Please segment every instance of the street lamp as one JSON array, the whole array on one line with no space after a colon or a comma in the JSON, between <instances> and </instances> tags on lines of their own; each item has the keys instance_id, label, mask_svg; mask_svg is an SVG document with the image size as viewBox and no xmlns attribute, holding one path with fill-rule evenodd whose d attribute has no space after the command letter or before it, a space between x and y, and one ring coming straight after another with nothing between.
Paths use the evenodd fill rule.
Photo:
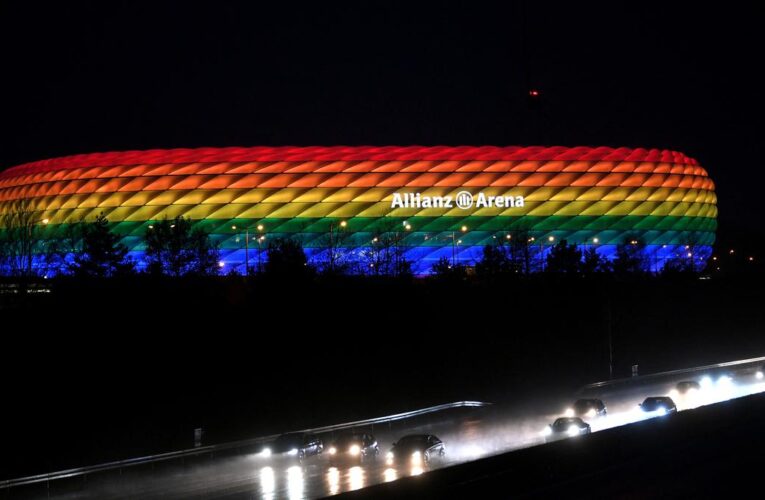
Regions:
<instances>
[{"instance_id":1,"label":"street lamp","mask_svg":"<svg viewBox=\"0 0 765 500\"><path fill-rule=\"evenodd\" d=\"M453 268L456 264L455 259L455 231L452 231L452 266ZM468 227L466 225L462 225L460 229L462 233L466 233L468 231ZM461 243L461 240L459 240L459 243Z\"/></svg>"},{"instance_id":2,"label":"street lamp","mask_svg":"<svg viewBox=\"0 0 765 500\"><path fill-rule=\"evenodd\" d=\"M249 231L250 227L245 226L245 271L247 277L250 273L249 258ZM261 258L262 250L261 246L262 242L265 238L265 236L261 234L257 239L258 243L258 272L260 272L261 266ZM260 234L265 230L263 224L259 224L255 227ZM232 224L231 228L233 231L237 231L237 226Z\"/></svg>"}]
</instances>

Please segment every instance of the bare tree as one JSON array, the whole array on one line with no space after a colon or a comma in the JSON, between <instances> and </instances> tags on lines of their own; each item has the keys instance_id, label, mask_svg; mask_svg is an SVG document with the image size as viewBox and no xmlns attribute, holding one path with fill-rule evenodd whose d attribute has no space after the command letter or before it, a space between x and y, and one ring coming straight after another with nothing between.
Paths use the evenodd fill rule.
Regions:
<instances>
[{"instance_id":1,"label":"bare tree","mask_svg":"<svg viewBox=\"0 0 765 500\"><path fill-rule=\"evenodd\" d=\"M43 235L43 227L47 221L42 220L39 213L34 210L31 200L21 200L11 204L10 210L3 214L0 226L0 271L4 274L19 277L31 277L40 273L36 261L42 262L37 256L43 254L45 242Z\"/></svg>"}]
</instances>

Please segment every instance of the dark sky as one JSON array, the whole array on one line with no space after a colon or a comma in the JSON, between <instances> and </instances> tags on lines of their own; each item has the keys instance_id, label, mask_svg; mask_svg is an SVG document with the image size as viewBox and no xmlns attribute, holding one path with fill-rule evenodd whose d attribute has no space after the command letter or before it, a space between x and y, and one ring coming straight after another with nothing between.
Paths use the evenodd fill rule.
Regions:
<instances>
[{"instance_id":1,"label":"dark sky","mask_svg":"<svg viewBox=\"0 0 765 500\"><path fill-rule=\"evenodd\" d=\"M540 2L489 4L467 2L412 6L415 2L313 2L312 7L286 2L225 2L193 3L105 1L95 3L4 1L0 4L3 133L0 168L36 159L85 152L146 148L242 145L382 144L543 144L637 146L677 149L700 160L718 185L721 235L730 239L762 237L763 133L763 19L754 3L674 6L644 3ZM543 92L538 104L532 106L527 92L532 86Z\"/></svg>"}]
</instances>

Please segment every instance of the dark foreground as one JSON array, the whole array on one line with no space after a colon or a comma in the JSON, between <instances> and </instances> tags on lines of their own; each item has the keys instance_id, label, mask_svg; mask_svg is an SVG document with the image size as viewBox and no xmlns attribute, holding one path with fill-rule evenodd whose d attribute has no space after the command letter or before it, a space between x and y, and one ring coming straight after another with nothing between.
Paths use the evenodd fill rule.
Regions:
<instances>
[{"instance_id":1,"label":"dark foreground","mask_svg":"<svg viewBox=\"0 0 765 500\"><path fill-rule=\"evenodd\" d=\"M353 280L297 283L245 281L240 278L175 281L138 278L86 283L65 280L51 283L50 293L24 297L0 296L3 334L2 390L0 480L193 446L194 428L204 428L204 444L378 416L450 401L472 399L512 403L537 394L568 394L581 384L609 377L608 333L612 335L614 376L629 376L631 365L638 364L641 373L747 358L764 352L765 294L758 276L715 280L570 280L541 277L485 283L450 283Z\"/></svg>"}]
</instances>

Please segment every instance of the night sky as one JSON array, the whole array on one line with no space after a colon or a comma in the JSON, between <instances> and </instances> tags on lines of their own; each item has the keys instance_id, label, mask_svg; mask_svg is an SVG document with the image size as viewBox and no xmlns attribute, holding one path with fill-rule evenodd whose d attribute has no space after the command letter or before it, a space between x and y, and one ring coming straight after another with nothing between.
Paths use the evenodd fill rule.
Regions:
<instances>
[{"instance_id":1,"label":"night sky","mask_svg":"<svg viewBox=\"0 0 765 500\"><path fill-rule=\"evenodd\" d=\"M698 159L716 181L720 211L720 236L726 244L763 238L763 78L762 73L763 19L754 4L689 4L684 8L635 1L629 8L612 3L506 3L501 7L473 2L412 6L413 2L314 2L310 8L298 3L232 2L96 2L92 3L4 1L0 5L0 37L2 41L2 142L0 168L53 156L112 150L209 146L384 144L601 145L676 149ZM542 93L535 102L527 94L533 87Z\"/></svg>"}]
</instances>

